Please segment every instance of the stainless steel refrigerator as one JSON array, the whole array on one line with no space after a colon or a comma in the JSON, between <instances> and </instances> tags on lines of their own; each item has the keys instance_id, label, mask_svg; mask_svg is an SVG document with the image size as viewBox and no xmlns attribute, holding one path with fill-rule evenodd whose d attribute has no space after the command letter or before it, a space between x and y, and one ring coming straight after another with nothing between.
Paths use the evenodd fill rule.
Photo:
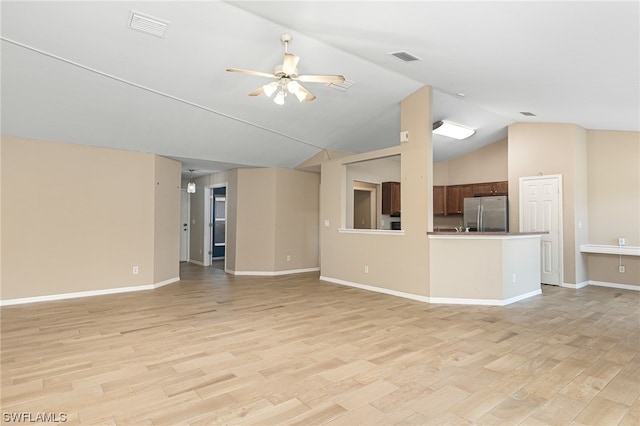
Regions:
<instances>
[{"instance_id":1,"label":"stainless steel refrigerator","mask_svg":"<svg viewBox=\"0 0 640 426\"><path fill-rule=\"evenodd\" d=\"M484 197L464 198L464 226L471 231L486 232L508 232L508 196L488 196Z\"/></svg>"}]
</instances>

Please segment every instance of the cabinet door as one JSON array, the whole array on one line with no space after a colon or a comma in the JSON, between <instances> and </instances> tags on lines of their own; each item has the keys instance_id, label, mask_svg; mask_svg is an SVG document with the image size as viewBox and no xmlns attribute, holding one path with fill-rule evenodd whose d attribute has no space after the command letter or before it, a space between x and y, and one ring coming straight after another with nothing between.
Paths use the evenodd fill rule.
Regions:
<instances>
[{"instance_id":1,"label":"cabinet door","mask_svg":"<svg viewBox=\"0 0 640 426\"><path fill-rule=\"evenodd\" d=\"M445 214L458 214L462 213L461 190L461 185L451 185L446 187L446 197L445 195L446 205Z\"/></svg>"},{"instance_id":2,"label":"cabinet door","mask_svg":"<svg viewBox=\"0 0 640 426\"><path fill-rule=\"evenodd\" d=\"M501 181L499 182L495 182L494 189L495 187L495 195L508 195L508 181Z\"/></svg>"},{"instance_id":3,"label":"cabinet door","mask_svg":"<svg viewBox=\"0 0 640 426\"><path fill-rule=\"evenodd\" d=\"M433 186L433 211L434 215L445 215L445 186Z\"/></svg>"},{"instance_id":4,"label":"cabinet door","mask_svg":"<svg viewBox=\"0 0 640 426\"><path fill-rule=\"evenodd\" d=\"M484 196L493 195L494 188L494 184L490 182L486 182L488 183L474 183L473 186L473 190L474 196Z\"/></svg>"},{"instance_id":5,"label":"cabinet door","mask_svg":"<svg viewBox=\"0 0 640 426\"><path fill-rule=\"evenodd\" d=\"M470 198L474 196L473 185L471 184L466 184L464 185L459 185L460 187L460 195L459 199L460 205L460 213L464 213L464 198Z\"/></svg>"},{"instance_id":6,"label":"cabinet door","mask_svg":"<svg viewBox=\"0 0 640 426\"><path fill-rule=\"evenodd\" d=\"M396 215L400 213L400 207L401 203L400 194L400 182L382 182L382 214Z\"/></svg>"}]
</instances>

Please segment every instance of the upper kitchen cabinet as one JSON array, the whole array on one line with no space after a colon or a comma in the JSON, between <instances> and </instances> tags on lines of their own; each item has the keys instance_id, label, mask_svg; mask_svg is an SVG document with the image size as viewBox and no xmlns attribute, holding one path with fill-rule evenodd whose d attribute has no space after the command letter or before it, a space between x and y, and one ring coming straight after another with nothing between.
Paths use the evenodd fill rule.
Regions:
<instances>
[{"instance_id":1,"label":"upper kitchen cabinet","mask_svg":"<svg viewBox=\"0 0 640 426\"><path fill-rule=\"evenodd\" d=\"M445 215L445 186L433 186L433 215Z\"/></svg>"},{"instance_id":2,"label":"upper kitchen cabinet","mask_svg":"<svg viewBox=\"0 0 640 426\"><path fill-rule=\"evenodd\" d=\"M401 209L400 182L382 182L382 214L386 214L394 216L399 216Z\"/></svg>"},{"instance_id":3,"label":"upper kitchen cabinet","mask_svg":"<svg viewBox=\"0 0 640 426\"><path fill-rule=\"evenodd\" d=\"M489 196L504 195L508 195L508 181L502 181L498 182L477 183L473 184L473 196Z\"/></svg>"},{"instance_id":4,"label":"upper kitchen cabinet","mask_svg":"<svg viewBox=\"0 0 640 426\"><path fill-rule=\"evenodd\" d=\"M449 215L452 214L463 214L464 198L465 198L474 196L473 185L469 184L464 185L454 185L446 186L446 194L445 198L446 202L446 209L445 214Z\"/></svg>"}]
</instances>

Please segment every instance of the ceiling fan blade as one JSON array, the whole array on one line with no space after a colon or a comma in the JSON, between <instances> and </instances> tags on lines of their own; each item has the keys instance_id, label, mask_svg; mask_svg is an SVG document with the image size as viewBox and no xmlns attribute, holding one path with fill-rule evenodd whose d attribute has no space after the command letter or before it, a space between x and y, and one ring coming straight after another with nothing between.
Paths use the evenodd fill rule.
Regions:
<instances>
[{"instance_id":1,"label":"ceiling fan blade","mask_svg":"<svg viewBox=\"0 0 640 426\"><path fill-rule=\"evenodd\" d=\"M340 75L299 75L296 79L303 82L308 82L329 83L343 83L345 80L344 76Z\"/></svg>"},{"instance_id":2,"label":"ceiling fan blade","mask_svg":"<svg viewBox=\"0 0 640 426\"><path fill-rule=\"evenodd\" d=\"M263 93L264 93L264 91L262 87L259 88L253 91L248 94L250 96L257 96Z\"/></svg>"},{"instance_id":3,"label":"ceiling fan blade","mask_svg":"<svg viewBox=\"0 0 640 426\"><path fill-rule=\"evenodd\" d=\"M273 74L256 71L245 70L243 69L229 68L226 71L230 72L234 72L251 75L258 76L266 77L270 78L274 78Z\"/></svg>"},{"instance_id":4,"label":"ceiling fan blade","mask_svg":"<svg viewBox=\"0 0 640 426\"><path fill-rule=\"evenodd\" d=\"M294 54L290 53L285 53L284 58L282 70L286 75L290 75L294 74L298 63L300 58Z\"/></svg>"},{"instance_id":5,"label":"ceiling fan blade","mask_svg":"<svg viewBox=\"0 0 640 426\"><path fill-rule=\"evenodd\" d=\"M314 101L312 100L316 99L316 96L314 95L304 87L301 85L299 85L298 92L302 92L306 95L302 100L299 96L298 98L300 101L301 102Z\"/></svg>"}]
</instances>

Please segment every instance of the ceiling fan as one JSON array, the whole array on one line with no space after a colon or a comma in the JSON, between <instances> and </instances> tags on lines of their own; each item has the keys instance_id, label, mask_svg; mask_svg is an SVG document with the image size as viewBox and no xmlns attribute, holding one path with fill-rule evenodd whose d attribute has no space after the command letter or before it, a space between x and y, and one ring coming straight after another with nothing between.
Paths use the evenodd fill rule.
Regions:
<instances>
[{"instance_id":1,"label":"ceiling fan","mask_svg":"<svg viewBox=\"0 0 640 426\"><path fill-rule=\"evenodd\" d=\"M274 67L273 73L269 73L232 68L228 68L227 71L271 78L275 78L276 80L261 87L250 93L249 96L256 96L263 93L270 98L276 91L277 93L273 99L276 104L283 105L286 97L288 93L295 95L300 102L311 101L317 97L298 82L313 83L343 83L346 79L341 75L299 75L297 67L300 58L294 54L288 52L288 45L293 37L289 34L285 33L280 36L280 40L284 45L284 56L283 63Z\"/></svg>"}]
</instances>

